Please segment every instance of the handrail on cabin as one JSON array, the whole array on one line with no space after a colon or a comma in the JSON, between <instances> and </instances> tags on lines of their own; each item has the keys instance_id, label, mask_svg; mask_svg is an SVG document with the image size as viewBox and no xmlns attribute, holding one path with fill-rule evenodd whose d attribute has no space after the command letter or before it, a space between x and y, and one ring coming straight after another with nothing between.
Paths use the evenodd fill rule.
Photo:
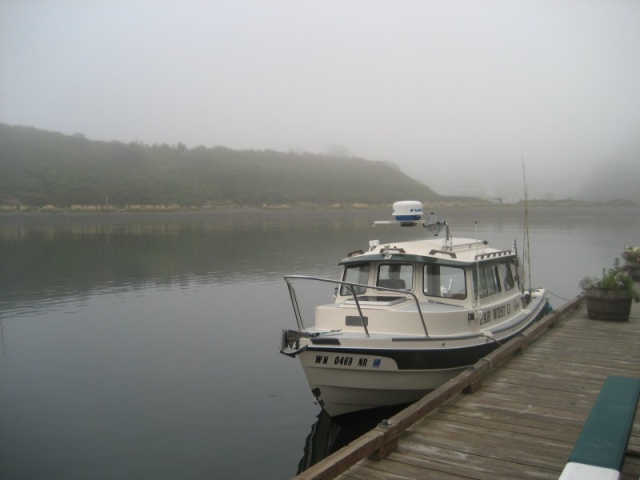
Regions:
<instances>
[{"instance_id":1,"label":"handrail on cabin","mask_svg":"<svg viewBox=\"0 0 640 480\"><path fill-rule=\"evenodd\" d=\"M429 253L429 255L440 254L448 255L449 256L453 259L457 259L457 255L455 253L447 251L435 249L432 249Z\"/></svg>"},{"instance_id":2,"label":"handrail on cabin","mask_svg":"<svg viewBox=\"0 0 640 480\"><path fill-rule=\"evenodd\" d=\"M393 253L391 252L396 252L402 254L406 253L404 249L399 247L384 247L380 249L380 253L384 255L387 255Z\"/></svg>"},{"instance_id":3,"label":"handrail on cabin","mask_svg":"<svg viewBox=\"0 0 640 480\"><path fill-rule=\"evenodd\" d=\"M300 310L294 286L290 280L309 280L327 283L331 283L335 285L346 286L350 291L353 296L366 336L370 337L368 329L358 297L355 293L355 287L362 287L366 289L372 288L376 290L381 290L396 293L403 295L410 295L413 299L416 305L419 316L425 333L425 337L429 337L427 328L420 305L419 301L416 295L410 291L379 286L355 283L310 276L300 275L289 275L284 277L288 287L289 293L292 303L295 317L299 329L304 330L304 324Z\"/></svg>"},{"instance_id":4,"label":"handrail on cabin","mask_svg":"<svg viewBox=\"0 0 640 480\"><path fill-rule=\"evenodd\" d=\"M503 250L501 251L491 252L479 254L475 256L475 260L480 260L490 258L502 257L504 256L515 255L515 253L511 250Z\"/></svg>"}]
</instances>

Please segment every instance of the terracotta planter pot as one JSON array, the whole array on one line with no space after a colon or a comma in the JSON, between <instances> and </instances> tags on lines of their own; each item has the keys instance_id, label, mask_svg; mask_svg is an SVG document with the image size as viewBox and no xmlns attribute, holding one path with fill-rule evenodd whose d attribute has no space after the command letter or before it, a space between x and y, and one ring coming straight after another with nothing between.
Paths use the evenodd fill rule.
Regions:
<instances>
[{"instance_id":1,"label":"terracotta planter pot","mask_svg":"<svg viewBox=\"0 0 640 480\"><path fill-rule=\"evenodd\" d=\"M640 281L640 263L632 262L626 262L625 266L624 267L626 271L627 271L634 281Z\"/></svg>"},{"instance_id":2,"label":"terracotta planter pot","mask_svg":"<svg viewBox=\"0 0 640 480\"><path fill-rule=\"evenodd\" d=\"M588 318L593 319L611 321L618 321L623 322L629 320L632 298L626 291L614 291L593 289L586 292Z\"/></svg>"}]
</instances>

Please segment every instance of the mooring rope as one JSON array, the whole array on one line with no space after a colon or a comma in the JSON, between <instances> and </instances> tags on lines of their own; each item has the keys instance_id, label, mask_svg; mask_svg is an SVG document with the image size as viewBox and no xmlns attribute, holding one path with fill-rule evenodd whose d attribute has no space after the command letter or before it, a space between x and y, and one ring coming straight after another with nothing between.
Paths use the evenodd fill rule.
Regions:
<instances>
[{"instance_id":1,"label":"mooring rope","mask_svg":"<svg viewBox=\"0 0 640 480\"><path fill-rule=\"evenodd\" d=\"M569 302L570 300L560 296L556 294L555 293L548 290L545 291L551 295L552 295L557 298L566 302Z\"/></svg>"}]
</instances>

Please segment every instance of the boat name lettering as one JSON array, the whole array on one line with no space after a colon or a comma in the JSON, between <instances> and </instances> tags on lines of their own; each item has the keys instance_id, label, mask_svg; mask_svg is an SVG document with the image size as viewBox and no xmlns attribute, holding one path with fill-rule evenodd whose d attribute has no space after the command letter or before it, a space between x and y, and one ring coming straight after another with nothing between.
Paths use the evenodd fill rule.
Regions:
<instances>
[{"instance_id":1,"label":"boat name lettering","mask_svg":"<svg viewBox=\"0 0 640 480\"><path fill-rule=\"evenodd\" d=\"M478 325L482 325L491 322L492 319L496 320L505 316L511 314L511 304L505 304L483 312ZM518 311L520 306L519 302L515 301L514 304L514 310Z\"/></svg>"},{"instance_id":2,"label":"boat name lettering","mask_svg":"<svg viewBox=\"0 0 640 480\"><path fill-rule=\"evenodd\" d=\"M514 312L519 312L521 309L521 304L519 300L517 299L513 301Z\"/></svg>"},{"instance_id":3,"label":"boat name lettering","mask_svg":"<svg viewBox=\"0 0 640 480\"><path fill-rule=\"evenodd\" d=\"M479 325L482 325L490 322L491 320L491 310L488 310L483 312L479 322Z\"/></svg>"},{"instance_id":4,"label":"boat name lettering","mask_svg":"<svg viewBox=\"0 0 640 480\"><path fill-rule=\"evenodd\" d=\"M506 304L495 308L493 310L493 318L496 319L503 317L511 313L511 306L510 304Z\"/></svg>"}]
</instances>

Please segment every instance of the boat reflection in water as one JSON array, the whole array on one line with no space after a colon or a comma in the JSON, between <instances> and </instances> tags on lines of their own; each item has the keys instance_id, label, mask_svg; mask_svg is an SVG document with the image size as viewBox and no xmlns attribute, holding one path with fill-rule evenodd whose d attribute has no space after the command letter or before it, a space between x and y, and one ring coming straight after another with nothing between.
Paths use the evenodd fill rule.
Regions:
<instances>
[{"instance_id":1,"label":"boat reflection in water","mask_svg":"<svg viewBox=\"0 0 640 480\"><path fill-rule=\"evenodd\" d=\"M376 408L346 414L331 418L324 409L319 412L316 422L312 426L310 432L306 439L304 447L304 453L298 465L298 475L304 471L374 428L383 420L392 417L410 404Z\"/></svg>"}]
</instances>

